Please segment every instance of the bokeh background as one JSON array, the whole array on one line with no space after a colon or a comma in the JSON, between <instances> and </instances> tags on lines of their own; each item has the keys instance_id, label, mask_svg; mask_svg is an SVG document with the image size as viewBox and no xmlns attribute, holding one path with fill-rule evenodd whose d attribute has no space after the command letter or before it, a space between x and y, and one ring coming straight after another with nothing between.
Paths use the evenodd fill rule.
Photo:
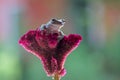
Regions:
<instances>
[{"instance_id":1,"label":"bokeh background","mask_svg":"<svg viewBox=\"0 0 120 80\"><path fill-rule=\"evenodd\" d=\"M67 73L65 77L62 78L62 80L120 80L120 0L0 0L0 80L52 80L52 78L46 76L41 64L41 61L33 55L24 50L18 43L19 38L26 32L31 29L34 29L47 22L52 18L63 18L67 21L66 22L65 26L61 29L63 30L65 34L75 33L80 34L83 36L83 40L78 48L69 55L67 59L65 65L66 70L67 68Z\"/></svg>"}]
</instances>

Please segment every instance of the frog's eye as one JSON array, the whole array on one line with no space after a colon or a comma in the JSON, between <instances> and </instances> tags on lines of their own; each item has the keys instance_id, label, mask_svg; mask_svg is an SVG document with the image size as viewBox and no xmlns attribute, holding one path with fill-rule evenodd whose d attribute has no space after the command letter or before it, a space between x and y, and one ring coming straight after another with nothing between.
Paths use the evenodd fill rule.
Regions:
<instances>
[{"instance_id":1,"label":"frog's eye","mask_svg":"<svg viewBox=\"0 0 120 80\"><path fill-rule=\"evenodd\" d=\"M52 20L53 22L57 20L53 18Z\"/></svg>"}]
</instances>

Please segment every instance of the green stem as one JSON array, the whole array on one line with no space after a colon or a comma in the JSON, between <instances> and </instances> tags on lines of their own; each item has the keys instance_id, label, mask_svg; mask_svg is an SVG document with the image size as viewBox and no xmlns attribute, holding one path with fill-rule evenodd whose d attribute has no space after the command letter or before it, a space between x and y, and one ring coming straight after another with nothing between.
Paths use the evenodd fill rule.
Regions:
<instances>
[{"instance_id":1,"label":"green stem","mask_svg":"<svg viewBox=\"0 0 120 80\"><path fill-rule=\"evenodd\" d=\"M60 75L57 73L55 73L53 78L55 79L53 80L60 80Z\"/></svg>"}]
</instances>

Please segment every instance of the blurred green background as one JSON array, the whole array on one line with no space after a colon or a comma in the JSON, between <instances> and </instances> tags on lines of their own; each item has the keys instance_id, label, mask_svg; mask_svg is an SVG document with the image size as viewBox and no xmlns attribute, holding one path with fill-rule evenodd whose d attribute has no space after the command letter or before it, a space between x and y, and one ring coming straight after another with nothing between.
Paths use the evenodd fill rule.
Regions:
<instances>
[{"instance_id":1,"label":"blurred green background","mask_svg":"<svg viewBox=\"0 0 120 80\"><path fill-rule=\"evenodd\" d=\"M63 18L67 21L65 25L62 29L63 30L65 34L75 33L80 34L83 36L83 40L78 48L69 55L66 61L65 66L67 72L66 76L63 77L62 80L120 80L120 0L0 0L0 80L52 80L52 78L46 76L46 75L42 67L41 62L38 58L24 50L18 43L19 38L26 32L31 29L34 29L45 23L51 19L52 18Z\"/></svg>"}]
</instances>

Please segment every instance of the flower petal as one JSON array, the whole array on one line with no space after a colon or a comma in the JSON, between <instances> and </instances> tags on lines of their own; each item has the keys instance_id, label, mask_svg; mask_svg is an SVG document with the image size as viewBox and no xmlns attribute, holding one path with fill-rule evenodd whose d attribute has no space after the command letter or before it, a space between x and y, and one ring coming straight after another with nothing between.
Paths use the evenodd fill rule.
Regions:
<instances>
[{"instance_id":1,"label":"flower petal","mask_svg":"<svg viewBox=\"0 0 120 80\"><path fill-rule=\"evenodd\" d=\"M19 43L19 44L25 48L26 51L27 49L27 51L32 53L37 56L41 56L39 55L43 54L43 50L42 49L38 44L35 38L36 34L36 31L34 30L30 30L32 31L29 31L20 38Z\"/></svg>"},{"instance_id":2,"label":"flower petal","mask_svg":"<svg viewBox=\"0 0 120 80\"><path fill-rule=\"evenodd\" d=\"M66 59L66 58L70 53L71 52L77 47L82 39L82 37L80 35L76 34L71 34L67 36L64 36L64 37L59 43L56 50L56 54L54 56L57 60L59 65L58 68L58 70L64 69L63 68L64 63Z\"/></svg>"}]
</instances>

